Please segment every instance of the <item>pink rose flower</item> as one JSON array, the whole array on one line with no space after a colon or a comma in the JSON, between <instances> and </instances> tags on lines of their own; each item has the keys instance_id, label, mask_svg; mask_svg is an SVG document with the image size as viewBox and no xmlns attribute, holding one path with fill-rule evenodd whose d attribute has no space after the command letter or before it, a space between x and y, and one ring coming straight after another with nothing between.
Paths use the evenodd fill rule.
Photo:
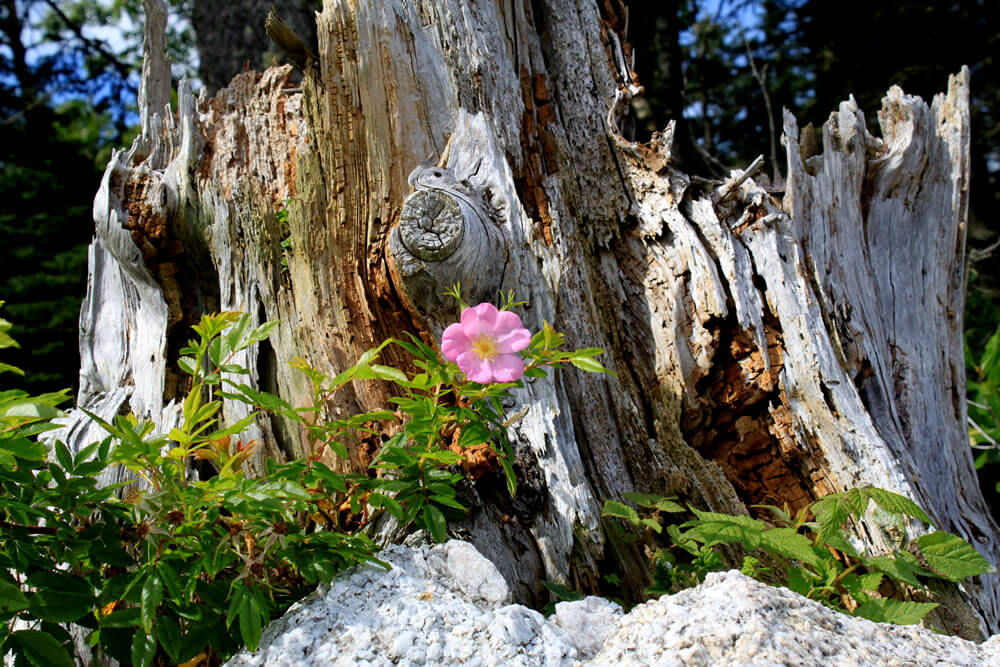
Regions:
<instances>
[{"instance_id":1,"label":"pink rose flower","mask_svg":"<svg viewBox=\"0 0 1000 667\"><path fill-rule=\"evenodd\" d=\"M461 315L461 322L449 325L442 336L442 353L447 360L455 362L468 380L482 384L514 382L524 374L524 363L519 352L529 346L531 333L524 328L518 315L509 311L500 311L491 303L482 303L476 306L464 309Z\"/></svg>"}]
</instances>

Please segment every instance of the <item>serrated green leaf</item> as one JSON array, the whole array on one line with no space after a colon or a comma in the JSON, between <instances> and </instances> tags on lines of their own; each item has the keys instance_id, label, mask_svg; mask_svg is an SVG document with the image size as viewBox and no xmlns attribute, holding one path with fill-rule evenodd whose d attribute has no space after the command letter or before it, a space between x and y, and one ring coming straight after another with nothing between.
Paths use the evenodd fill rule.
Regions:
<instances>
[{"instance_id":1,"label":"serrated green leaf","mask_svg":"<svg viewBox=\"0 0 1000 667\"><path fill-rule=\"evenodd\" d=\"M157 572L151 572L144 581L141 593L141 617L143 628L147 634L151 633L156 616L156 611L162 599L163 593L163 588L162 581Z\"/></svg>"},{"instance_id":2,"label":"serrated green leaf","mask_svg":"<svg viewBox=\"0 0 1000 667\"><path fill-rule=\"evenodd\" d=\"M454 498L435 494L430 496L429 500L430 500L440 505L445 506L466 512L466 507L456 500Z\"/></svg>"},{"instance_id":3,"label":"serrated green leaf","mask_svg":"<svg viewBox=\"0 0 1000 667\"><path fill-rule=\"evenodd\" d=\"M882 509L887 512L904 515L916 518L926 523L931 524L931 520L923 510L910 499L899 494L875 487L870 487L865 489L859 489L859 491L864 492Z\"/></svg>"},{"instance_id":4,"label":"serrated green leaf","mask_svg":"<svg viewBox=\"0 0 1000 667\"><path fill-rule=\"evenodd\" d=\"M432 505L426 505L423 510L424 519L428 530L437 543L442 543L447 541L447 522L442 512L437 508Z\"/></svg>"},{"instance_id":5,"label":"serrated green leaf","mask_svg":"<svg viewBox=\"0 0 1000 667\"><path fill-rule=\"evenodd\" d=\"M592 358L588 357L583 357L579 358L570 358L569 361L577 368L587 372L602 373L614 375L611 371Z\"/></svg>"},{"instance_id":6,"label":"serrated green leaf","mask_svg":"<svg viewBox=\"0 0 1000 667\"><path fill-rule=\"evenodd\" d=\"M17 466L17 460L7 451L0 449L0 469L6 469L9 471L13 471Z\"/></svg>"},{"instance_id":7,"label":"serrated green leaf","mask_svg":"<svg viewBox=\"0 0 1000 667\"><path fill-rule=\"evenodd\" d=\"M54 450L57 460L67 473L72 473L74 468L73 463L73 458L65 444L60 441L55 443Z\"/></svg>"},{"instance_id":8,"label":"serrated green leaf","mask_svg":"<svg viewBox=\"0 0 1000 667\"><path fill-rule=\"evenodd\" d=\"M165 561L160 561L157 567L157 571L168 593L175 602L180 602L183 596L183 587L179 577L171 564Z\"/></svg>"},{"instance_id":9,"label":"serrated green leaf","mask_svg":"<svg viewBox=\"0 0 1000 667\"><path fill-rule=\"evenodd\" d=\"M666 532L670 537L673 544L680 547L692 555L696 555L698 551L698 545L683 533L678 525L674 524L666 525Z\"/></svg>"},{"instance_id":10,"label":"serrated green leaf","mask_svg":"<svg viewBox=\"0 0 1000 667\"><path fill-rule=\"evenodd\" d=\"M617 501L607 500L604 504L602 511L602 516L618 518L624 519L634 526L638 525L640 521L640 517L634 508Z\"/></svg>"},{"instance_id":11,"label":"serrated green leaf","mask_svg":"<svg viewBox=\"0 0 1000 667\"><path fill-rule=\"evenodd\" d=\"M6 333L6 329L9 329L10 325L6 320L0 319L0 349L4 349L12 347L19 348L20 346L10 335Z\"/></svg>"},{"instance_id":12,"label":"serrated green leaf","mask_svg":"<svg viewBox=\"0 0 1000 667\"><path fill-rule=\"evenodd\" d=\"M369 495L369 502L374 507L379 508L384 507L394 517L400 521L404 515L404 511L401 505L395 499L390 496L374 492Z\"/></svg>"},{"instance_id":13,"label":"serrated green leaf","mask_svg":"<svg viewBox=\"0 0 1000 667\"><path fill-rule=\"evenodd\" d=\"M928 565L950 581L957 582L970 577L995 571L992 565L967 542L959 537L943 531L936 531L918 538L915 542Z\"/></svg>"},{"instance_id":14,"label":"serrated green leaf","mask_svg":"<svg viewBox=\"0 0 1000 667\"><path fill-rule=\"evenodd\" d=\"M858 519L863 517L870 503L874 501L882 510L890 513L910 516L931 524L930 519L922 509L906 497L886 490L873 487L863 487L850 490L844 493L832 494L813 503L812 509L820 525L820 540L826 542L832 534L839 532L848 519L852 517Z\"/></svg>"},{"instance_id":15,"label":"serrated green leaf","mask_svg":"<svg viewBox=\"0 0 1000 667\"><path fill-rule=\"evenodd\" d=\"M543 580L542 585L553 595L560 600L565 601L576 601L584 599L584 594L580 591L571 589L561 584Z\"/></svg>"},{"instance_id":16,"label":"serrated green leaf","mask_svg":"<svg viewBox=\"0 0 1000 667\"><path fill-rule=\"evenodd\" d=\"M379 379L386 380L398 383L404 383L408 381L407 375L403 372L393 367L375 364L371 364L371 368Z\"/></svg>"},{"instance_id":17,"label":"serrated green leaf","mask_svg":"<svg viewBox=\"0 0 1000 667\"><path fill-rule=\"evenodd\" d=\"M898 625L907 625L919 623L928 613L939 605L935 603L923 603L882 598L865 601L855 609L853 614L876 622L892 623Z\"/></svg>"},{"instance_id":18,"label":"serrated green leaf","mask_svg":"<svg viewBox=\"0 0 1000 667\"><path fill-rule=\"evenodd\" d=\"M511 461L509 446L505 446L506 448L505 454L499 457L505 475L506 487L509 494L512 498L516 495L517 483L516 474Z\"/></svg>"},{"instance_id":19,"label":"serrated green leaf","mask_svg":"<svg viewBox=\"0 0 1000 667\"><path fill-rule=\"evenodd\" d=\"M875 592L880 587L884 577L884 575L880 573L869 573L858 576L859 587L863 590L871 591Z\"/></svg>"},{"instance_id":20,"label":"serrated green leaf","mask_svg":"<svg viewBox=\"0 0 1000 667\"><path fill-rule=\"evenodd\" d=\"M74 667L74 662L64 646L48 633L38 630L21 630L13 633L13 636L30 662L37 667Z\"/></svg>"},{"instance_id":21,"label":"serrated green leaf","mask_svg":"<svg viewBox=\"0 0 1000 667\"><path fill-rule=\"evenodd\" d=\"M25 579L25 585L42 590L54 590L69 595L86 598L92 595L92 587L83 577L67 572L43 570L36 572Z\"/></svg>"},{"instance_id":22,"label":"serrated green leaf","mask_svg":"<svg viewBox=\"0 0 1000 667\"><path fill-rule=\"evenodd\" d=\"M652 508L656 502L662 499L663 497L655 494L636 492L626 492L621 495L641 507Z\"/></svg>"},{"instance_id":23,"label":"serrated green leaf","mask_svg":"<svg viewBox=\"0 0 1000 667\"><path fill-rule=\"evenodd\" d=\"M136 632L133 637L131 648L131 656L134 667L150 667L156 654L157 642L155 638L147 634L144 630L140 628Z\"/></svg>"},{"instance_id":24,"label":"serrated green leaf","mask_svg":"<svg viewBox=\"0 0 1000 667\"><path fill-rule=\"evenodd\" d=\"M462 427L458 443L460 447L466 447L478 445L490 441L492 434L491 430L484 424L477 422L472 422Z\"/></svg>"},{"instance_id":25,"label":"serrated green leaf","mask_svg":"<svg viewBox=\"0 0 1000 667\"><path fill-rule=\"evenodd\" d=\"M13 456L30 461L45 461L47 457L47 450L44 444L32 441L26 438L7 438L0 441L0 450L4 451Z\"/></svg>"},{"instance_id":26,"label":"serrated green leaf","mask_svg":"<svg viewBox=\"0 0 1000 667\"><path fill-rule=\"evenodd\" d=\"M381 348L372 348L365 351L359 358L354 367L356 370L366 366L376 359Z\"/></svg>"},{"instance_id":27,"label":"serrated green leaf","mask_svg":"<svg viewBox=\"0 0 1000 667\"><path fill-rule=\"evenodd\" d=\"M100 627L115 628L137 627L140 623L140 610L137 606L132 608L118 609L103 617L99 620Z\"/></svg>"},{"instance_id":28,"label":"serrated green leaf","mask_svg":"<svg viewBox=\"0 0 1000 667\"><path fill-rule=\"evenodd\" d=\"M746 516L730 515L712 512L707 512L692 508L698 519L682 523L681 528L688 528L684 535L690 539L696 539L709 547L722 543L740 542L748 551L760 545L763 531L768 527L764 523Z\"/></svg>"},{"instance_id":29,"label":"serrated green leaf","mask_svg":"<svg viewBox=\"0 0 1000 667\"><path fill-rule=\"evenodd\" d=\"M877 593L880 586L885 576L882 573L877 572L860 575L852 573L846 575L840 580L843 586L858 603L862 603L873 598Z\"/></svg>"},{"instance_id":30,"label":"serrated green leaf","mask_svg":"<svg viewBox=\"0 0 1000 667\"><path fill-rule=\"evenodd\" d=\"M89 613L93 608L93 598L89 596L83 596L50 589L42 589L32 595L30 599L30 610L32 615L49 622L60 623L76 621Z\"/></svg>"},{"instance_id":31,"label":"serrated green leaf","mask_svg":"<svg viewBox=\"0 0 1000 667\"><path fill-rule=\"evenodd\" d=\"M839 534L842 527L850 516L850 506L844 499L844 494L830 494L813 503L811 507L819 525L819 538L821 542L828 542L831 536Z\"/></svg>"},{"instance_id":32,"label":"serrated green leaf","mask_svg":"<svg viewBox=\"0 0 1000 667\"><path fill-rule=\"evenodd\" d=\"M808 596L815 581L814 576L802 567L793 567L788 569L788 588L802 596Z\"/></svg>"},{"instance_id":33,"label":"serrated green leaf","mask_svg":"<svg viewBox=\"0 0 1000 667\"><path fill-rule=\"evenodd\" d=\"M19 611L28 607L28 600L17 585L8 581L0 579L0 613L6 613Z\"/></svg>"},{"instance_id":34,"label":"serrated green leaf","mask_svg":"<svg viewBox=\"0 0 1000 667\"><path fill-rule=\"evenodd\" d=\"M174 664L179 663L179 657L182 646L182 640L181 629L177 620L170 616L165 616L158 618L154 628L154 636L163 647L171 659Z\"/></svg>"},{"instance_id":35,"label":"serrated green leaf","mask_svg":"<svg viewBox=\"0 0 1000 667\"><path fill-rule=\"evenodd\" d=\"M775 528L764 531L761 536L760 546L774 554L797 560L815 567L819 566L819 558L813 549L811 540L791 528Z\"/></svg>"},{"instance_id":36,"label":"serrated green leaf","mask_svg":"<svg viewBox=\"0 0 1000 667\"><path fill-rule=\"evenodd\" d=\"M643 518L639 521L639 525L648 527L658 534L662 532L662 527L659 522L652 518Z\"/></svg>"},{"instance_id":37,"label":"serrated green leaf","mask_svg":"<svg viewBox=\"0 0 1000 667\"><path fill-rule=\"evenodd\" d=\"M251 651L256 651L260 639L262 628L262 624L261 611L258 607L254 596L250 592L243 598L238 617L240 634L245 646Z\"/></svg>"},{"instance_id":38,"label":"serrated green leaf","mask_svg":"<svg viewBox=\"0 0 1000 667\"><path fill-rule=\"evenodd\" d=\"M248 346L262 341L268 338L273 330L280 324L280 320L272 320L262 324L252 331L246 342Z\"/></svg>"},{"instance_id":39,"label":"serrated green leaf","mask_svg":"<svg viewBox=\"0 0 1000 667\"><path fill-rule=\"evenodd\" d=\"M633 502L638 506L673 513L682 513L688 510L676 502L676 496L665 497L654 494L635 492L627 492L622 495L627 499Z\"/></svg>"},{"instance_id":40,"label":"serrated green leaf","mask_svg":"<svg viewBox=\"0 0 1000 667\"><path fill-rule=\"evenodd\" d=\"M918 580L916 575L918 574L910 564L903 560L887 555L883 555L870 558L865 560L866 565L871 569L884 573L896 580L924 590L925 586Z\"/></svg>"},{"instance_id":41,"label":"serrated green leaf","mask_svg":"<svg viewBox=\"0 0 1000 667\"><path fill-rule=\"evenodd\" d=\"M0 416L5 417L23 417L30 418L49 419L64 416L62 411L37 397L24 399L0 411Z\"/></svg>"},{"instance_id":42,"label":"serrated green leaf","mask_svg":"<svg viewBox=\"0 0 1000 667\"><path fill-rule=\"evenodd\" d=\"M237 582L232 585L230 602L228 607L226 619L226 626L231 627L233 622L236 618L240 610L247 592L245 585L240 582Z\"/></svg>"},{"instance_id":43,"label":"serrated green leaf","mask_svg":"<svg viewBox=\"0 0 1000 667\"><path fill-rule=\"evenodd\" d=\"M463 460L463 456L450 450L443 449L434 451L421 452L417 455L421 461L433 461L447 465L455 465L459 463Z\"/></svg>"},{"instance_id":44,"label":"serrated green leaf","mask_svg":"<svg viewBox=\"0 0 1000 667\"><path fill-rule=\"evenodd\" d=\"M181 370L189 375L195 375L198 367L196 360L192 357L185 356L178 359L178 365L181 369Z\"/></svg>"},{"instance_id":45,"label":"serrated green leaf","mask_svg":"<svg viewBox=\"0 0 1000 667\"><path fill-rule=\"evenodd\" d=\"M683 513L689 511L684 507L670 498L662 498L657 501L653 507L658 510L670 513Z\"/></svg>"},{"instance_id":46,"label":"serrated green leaf","mask_svg":"<svg viewBox=\"0 0 1000 667\"><path fill-rule=\"evenodd\" d=\"M826 536L825 540L821 540L823 544L833 548L855 558L861 558L861 555L855 547L840 533L838 528L838 531Z\"/></svg>"},{"instance_id":47,"label":"serrated green leaf","mask_svg":"<svg viewBox=\"0 0 1000 667\"><path fill-rule=\"evenodd\" d=\"M74 466L84 463L90 457L99 449L100 442L93 442L78 451L74 456L73 459Z\"/></svg>"}]
</instances>

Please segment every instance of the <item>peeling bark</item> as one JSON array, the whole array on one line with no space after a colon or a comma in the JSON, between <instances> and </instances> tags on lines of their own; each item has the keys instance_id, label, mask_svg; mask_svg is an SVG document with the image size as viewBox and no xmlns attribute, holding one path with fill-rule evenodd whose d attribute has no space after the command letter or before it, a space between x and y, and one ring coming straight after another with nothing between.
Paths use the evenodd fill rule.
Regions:
<instances>
[{"instance_id":1,"label":"peeling bark","mask_svg":"<svg viewBox=\"0 0 1000 667\"><path fill-rule=\"evenodd\" d=\"M168 109L161 49L148 49L142 101L143 133L130 150L114 154L95 204L97 238L91 250L91 287L81 318L81 406L106 418L125 408L169 426L177 417L176 356L188 325L206 310L240 310L282 322L269 343L237 360L251 369L250 382L302 405L310 388L284 362L297 355L333 375L386 337L413 330L432 342L455 314L439 295L458 278L475 301L509 289L529 301L522 319L533 330L548 320L576 347L600 346L617 377L568 373L527 382L516 403L528 411L510 428L521 478L517 499L504 498L498 476L484 473L475 483L476 510L460 529L495 562L523 601L536 599L542 578L594 590L601 572L619 570L627 590L640 591L650 575L642 555L603 529L600 503L632 490L671 495L717 512L744 512L754 503L801 505L830 492L872 483L914 498L944 528L968 538L994 563L1000 562L1000 537L977 488L965 427L961 292L968 181L968 75L963 71L931 105L891 88L880 115L882 138L871 136L854 101L845 102L823 127L823 151L810 157L793 116L786 115L784 135L789 177L781 200L740 171L715 190L696 187L671 161L672 123L647 144L631 143L617 129L631 97L638 92L621 32L623 9L615 2L472 3L407 0L351 3L329 0L318 18L319 62L293 90L287 67L240 75L214 98L196 98L182 85L176 114ZM950 591L947 629L972 638L1000 630L996 575ZM263 442L258 458L303 456L301 434L279 422L264 421L247 435ZM326 408L330 416L384 407L389 389L371 382L339 393ZM374 454L375 442L356 449L342 467L361 470ZM68 436L77 447L95 435L76 414ZM876 527L864 524L861 535L874 551L887 545ZM242 417L240 404L226 404L226 419ZM289 212L287 230L274 215L283 204ZM286 269L281 262L285 237L292 243Z\"/></svg>"}]
</instances>

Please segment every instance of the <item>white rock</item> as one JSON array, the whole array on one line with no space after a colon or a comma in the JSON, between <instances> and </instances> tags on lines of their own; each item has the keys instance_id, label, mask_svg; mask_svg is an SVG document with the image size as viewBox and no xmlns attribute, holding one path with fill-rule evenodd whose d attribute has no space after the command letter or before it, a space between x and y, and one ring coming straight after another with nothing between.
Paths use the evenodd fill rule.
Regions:
<instances>
[{"instance_id":1,"label":"white rock","mask_svg":"<svg viewBox=\"0 0 1000 667\"><path fill-rule=\"evenodd\" d=\"M493 641L498 644L505 644L526 645L536 638L540 627L545 623L545 619L537 612L526 608L520 605L510 605L497 611L495 617L488 630Z\"/></svg>"},{"instance_id":2,"label":"white rock","mask_svg":"<svg viewBox=\"0 0 1000 667\"><path fill-rule=\"evenodd\" d=\"M463 592L472 600L480 599L496 603L510 600L509 588L496 566L476 550L474 546L466 542L455 540L451 540L442 547L446 550L446 563L447 573Z\"/></svg>"},{"instance_id":3,"label":"white rock","mask_svg":"<svg viewBox=\"0 0 1000 667\"><path fill-rule=\"evenodd\" d=\"M555 612L551 620L565 630L579 651L581 658L590 658L600 650L607 636L611 633L619 618L624 612L618 604L596 596L589 596L582 600L556 603Z\"/></svg>"},{"instance_id":4,"label":"white rock","mask_svg":"<svg viewBox=\"0 0 1000 667\"><path fill-rule=\"evenodd\" d=\"M510 592L496 568L468 543L453 541L446 544L416 549L402 546L389 547L378 556L393 566L390 571L371 565L360 566L314 592L265 629L257 653L241 652L226 664L234 667L293 665L445 665L456 664L496 666L644 665L761 665L786 664L861 665L1000 665L1000 635L980 645L916 627L878 624L834 612L785 589L769 587L735 572L710 574L702 586L640 605L625 615L616 604L594 597L576 602L558 604L556 615L550 620L523 606L506 604Z\"/></svg>"}]
</instances>

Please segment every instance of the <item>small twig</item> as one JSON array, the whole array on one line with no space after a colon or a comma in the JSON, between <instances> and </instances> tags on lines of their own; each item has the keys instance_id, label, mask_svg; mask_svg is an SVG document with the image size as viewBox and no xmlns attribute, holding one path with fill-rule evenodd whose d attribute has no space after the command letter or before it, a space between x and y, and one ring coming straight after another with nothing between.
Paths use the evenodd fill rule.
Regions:
<instances>
[{"instance_id":1,"label":"small twig","mask_svg":"<svg viewBox=\"0 0 1000 667\"><path fill-rule=\"evenodd\" d=\"M771 159L772 165L773 183L777 183L780 176L778 165L777 152L777 144L773 112L770 98L766 83L766 75L768 64L764 65L763 70L758 70L755 63L749 44L744 34L743 39L752 73L759 85L763 95L768 119Z\"/></svg>"},{"instance_id":2,"label":"small twig","mask_svg":"<svg viewBox=\"0 0 1000 667\"><path fill-rule=\"evenodd\" d=\"M981 428L971 416L967 415L967 421L979 434L989 442L988 446L970 442L970 446L975 449L982 450L994 449L998 448L998 442ZM977 405L971 401L969 401L970 404Z\"/></svg>"},{"instance_id":3,"label":"small twig","mask_svg":"<svg viewBox=\"0 0 1000 667\"><path fill-rule=\"evenodd\" d=\"M503 428L508 428L521 419L529 412L530 406L525 406L502 423Z\"/></svg>"},{"instance_id":4,"label":"small twig","mask_svg":"<svg viewBox=\"0 0 1000 667\"><path fill-rule=\"evenodd\" d=\"M976 263L989 258L1000 246L1000 238L998 240L986 248L980 249L973 248L969 250L969 262Z\"/></svg>"},{"instance_id":5,"label":"small twig","mask_svg":"<svg viewBox=\"0 0 1000 667\"><path fill-rule=\"evenodd\" d=\"M49 91L37 97L23 108L7 118L0 121L0 125L6 126L18 121L34 108L47 103L52 95L69 86L65 85L54 90Z\"/></svg>"},{"instance_id":6,"label":"small twig","mask_svg":"<svg viewBox=\"0 0 1000 667\"><path fill-rule=\"evenodd\" d=\"M764 159L762 155L758 155L742 173L740 176L730 180L718 189L712 196L712 201L714 205L720 204L734 194L743 183L761 169L764 163Z\"/></svg>"},{"instance_id":7,"label":"small twig","mask_svg":"<svg viewBox=\"0 0 1000 667\"><path fill-rule=\"evenodd\" d=\"M0 527L9 530L19 530L28 532L32 534L54 535L58 534L55 528L44 526L26 525L22 525L0 520Z\"/></svg>"}]
</instances>

